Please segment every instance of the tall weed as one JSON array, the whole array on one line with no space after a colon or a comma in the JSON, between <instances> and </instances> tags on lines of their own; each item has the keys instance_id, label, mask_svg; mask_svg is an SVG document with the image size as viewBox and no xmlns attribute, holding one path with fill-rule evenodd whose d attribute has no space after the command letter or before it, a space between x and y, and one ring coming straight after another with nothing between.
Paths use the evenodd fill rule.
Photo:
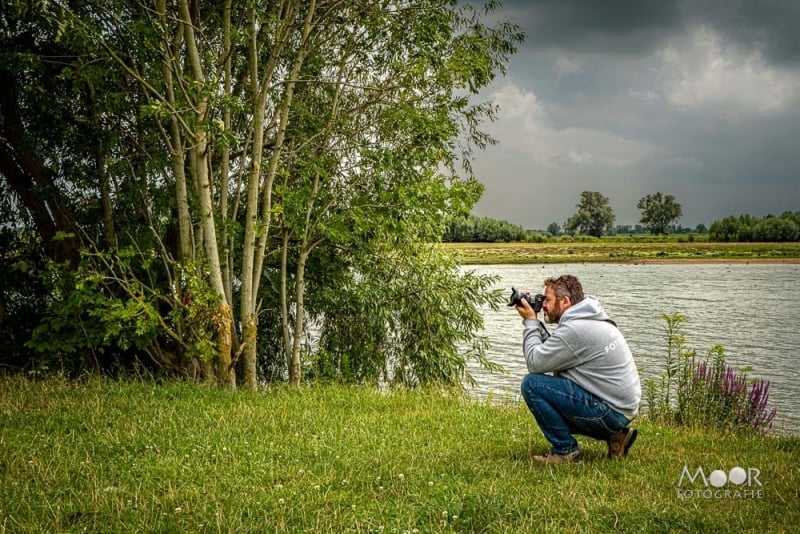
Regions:
<instances>
[{"instance_id":1,"label":"tall weed","mask_svg":"<svg viewBox=\"0 0 800 534\"><path fill-rule=\"evenodd\" d=\"M661 314L666 323L664 331L667 342L665 368L658 379L651 378L645 379L645 399L648 417L655 422L691 427L712 427L730 431L763 433L771 428L777 410L768 406L770 382L762 379L749 380L746 373L750 369L735 370L726 363L724 348L718 344L708 350L704 357L698 357L695 350L687 348L686 338L681 329L686 319L681 313Z\"/></svg>"}]
</instances>

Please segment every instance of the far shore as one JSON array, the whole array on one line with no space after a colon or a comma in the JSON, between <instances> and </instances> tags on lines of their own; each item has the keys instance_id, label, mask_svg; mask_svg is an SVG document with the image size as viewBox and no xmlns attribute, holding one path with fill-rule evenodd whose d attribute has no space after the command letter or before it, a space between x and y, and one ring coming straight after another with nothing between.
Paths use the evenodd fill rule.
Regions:
<instances>
[{"instance_id":1,"label":"far shore","mask_svg":"<svg viewBox=\"0 0 800 534\"><path fill-rule=\"evenodd\" d=\"M444 243L444 249L456 255L462 264L528 264L583 263L649 264L768 264L773 263L800 264L800 243L730 243L659 241L645 242L630 242L615 240L599 240L595 241L549 241L541 243Z\"/></svg>"},{"instance_id":2,"label":"far shore","mask_svg":"<svg viewBox=\"0 0 800 534\"><path fill-rule=\"evenodd\" d=\"M800 264L800 258L758 258L754 259L736 258L710 258L706 259L684 258L677 258L675 259L656 259L630 260L610 261L606 263L637 264L773 264L777 263L790 264Z\"/></svg>"},{"instance_id":3,"label":"far shore","mask_svg":"<svg viewBox=\"0 0 800 534\"><path fill-rule=\"evenodd\" d=\"M597 263L636 264L773 264L777 263L792 264L800 264L800 258L690 258L669 258L665 259L661 258L617 259L610 259L607 261L591 261ZM568 261L563 263L586 263L584 262ZM553 263L544 261L541 263Z\"/></svg>"}]
</instances>

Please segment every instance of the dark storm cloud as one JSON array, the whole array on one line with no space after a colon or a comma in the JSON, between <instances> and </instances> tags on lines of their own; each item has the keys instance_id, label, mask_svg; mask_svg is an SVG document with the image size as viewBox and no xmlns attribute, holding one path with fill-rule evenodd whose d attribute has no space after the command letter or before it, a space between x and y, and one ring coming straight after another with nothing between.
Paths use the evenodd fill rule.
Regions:
<instances>
[{"instance_id":1,"label":"dark storm cloud","mask_svg":"<svg viewBox=\"0 0 800 534\"><path fill-rule=\"evenodd\" d=\"M770 61L796 65L800 60L800 1L794 0L663 0L612 0L608 1L586 0L512 0L504 2L504 11L527 32L525 48L555 48L579 52L630 54L648 53L666 37L695 24L707 24L745 46L759 48Z\"/></svg>"},{"instance_id":2,"label":"dark storm cloud","mask_svg":"<svg viewBox=\"0 0 800 534\"><path fill-rule=\"evenodd\" d=\"M585 52L640 53L645 49L651 48L661 35L665 35L681 22L680 13L676 4L672 2L626 0L606 2L594 2L587 0L537 0L533 1L518 0L505 3L514 22L525 28L527 35L525 48L557 48Z\"/></svg>"},{"instance_id":3,"label":"dark storm cloud","mask_svg":"<svg viewBox=\"0 0 800 534\"><path fill-rule=\"evenodd\" d=\"M731 214L747 213L758 216L800 210L800 154L796 140L800 138L800 47L794 26L800 19L800 2L758 0L721 2L709 0L661 1L507 0L496 18L519 24L528 37L510 63L507 77L496 81L485 93L502 107L501 118L487 129L500 143L479 157L475 167L487 188L475 213L515 222L529 228L545 228L551 221L562 222L572 214L581 191L598 191L609 197L620 224L638 223L637 199L656 191L675 195L684 207L683 225L707 224Z\"/></svg>"},{"instance_id":4,"label":"dark storm cloud","mask_svg":"<svg viewBox=\"0 0 800 534\"><path fill-rule=\"evenodd\" d=\"M797 26L800 21L800 2L793 0L751 0L726 3L711 1L696 3L687 2L684 7L685 16L690 21L707 21L717 28L745 46L759 48L769 61L787 65L797 65L800 61L800 33Z\"/></svg>"}]
</instances>

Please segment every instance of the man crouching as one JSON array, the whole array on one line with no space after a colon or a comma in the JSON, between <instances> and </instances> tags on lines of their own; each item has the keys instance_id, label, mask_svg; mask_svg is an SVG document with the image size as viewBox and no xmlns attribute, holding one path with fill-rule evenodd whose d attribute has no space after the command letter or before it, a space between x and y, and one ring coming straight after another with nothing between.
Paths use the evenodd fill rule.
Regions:
<instances>
[{"instance_id":1,"label":"man crouching","mask_svg":"<svg viewBox=\"0 0 800 534\"><path fill-rule=\"evenodd\" d=\"M552 449L548 454L534 456L535 460L550 464L569 462L579 457L579 448L574 433L608 442L608 458L625 456L636 439L638 430L628 427L637 414L641 395L640 380L632 354L623 336L605 312L597 299L589 295L585 296L580 281L573 274L545 280L545 295L541 306L546 321L557 325L551 335L537 317L537 313L525 297L516 303L516 308L523 320L523 351L529 373L522 381L521 394Z\"/></svg>"}]
</instances>

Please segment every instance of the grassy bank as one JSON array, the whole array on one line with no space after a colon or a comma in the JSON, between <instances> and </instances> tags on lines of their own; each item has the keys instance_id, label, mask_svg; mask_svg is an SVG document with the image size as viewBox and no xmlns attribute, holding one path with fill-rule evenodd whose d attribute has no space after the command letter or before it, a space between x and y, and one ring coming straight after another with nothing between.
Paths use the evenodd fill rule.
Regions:
<instances>
[{"instance_id":1,"label":"grassy bank","mask_svg":"<svg viewBox=\"0 0 800 534\"><path fill-rule=\"evenodd\" d=\"M258 393L232 392L180 384L97 383L83 386L55 380L39 382L0 378L0 532L484 532L731 531L754 530L792 531L800 521L800 438L742 437L640 424L640 439L626 460L606 461L604 444L582 439L585 461L572 465L549 467L532 463L531 455L548 449L530 414L517 402L489 405L433 393L409 392L386 395L371 389L326 386L291 390L281 387ZM692 470L758 469L752 486L725 486L726 493L678 497L678 490L705 491L700 479L678 485L685 464Z\"/></svg>"},{"instance_id":2,"label":"grassy bank","mask_svg":"<svg viewBox=\"0 0 800 534\"><path fill-rule=\"evenodd\" d=\"M616 239L589 241L558 241L539 243L447 243L442 245L448 250L456 253L464 264L511 264L607 262L611 263L708 261L771 261L800 262L800 243L732 243L664 241L638 242Z\"/></svg>"}]
</instances>

